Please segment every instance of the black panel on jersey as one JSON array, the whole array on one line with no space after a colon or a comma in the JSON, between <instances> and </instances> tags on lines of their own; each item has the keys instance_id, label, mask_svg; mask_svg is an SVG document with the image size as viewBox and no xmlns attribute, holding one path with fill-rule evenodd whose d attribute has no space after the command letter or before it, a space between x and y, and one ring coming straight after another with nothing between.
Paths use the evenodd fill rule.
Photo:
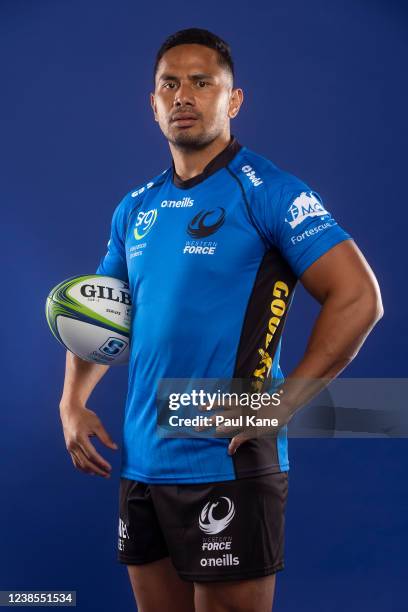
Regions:
<instances>
[{"instance_id":1,"label":"black panel on jersey","mask_svg":"<svg viewBox=\"0 0 408 612\"><path fill-rule=\"evenodd\" d=\"M246 311L239 344L233 378L244 379L247 383L246 393L251 391L260 393L266 391L270 382L273 361L293 297L297 279L293 271L275 247L266 252L260 265ZM267 474L271 463L279 465L277 438L269 437L248 439L240 448L240 452L232 456L237 479L253 472L262 473L262 466L266 466L265 470Z\"/></svg>"}]
</instances>

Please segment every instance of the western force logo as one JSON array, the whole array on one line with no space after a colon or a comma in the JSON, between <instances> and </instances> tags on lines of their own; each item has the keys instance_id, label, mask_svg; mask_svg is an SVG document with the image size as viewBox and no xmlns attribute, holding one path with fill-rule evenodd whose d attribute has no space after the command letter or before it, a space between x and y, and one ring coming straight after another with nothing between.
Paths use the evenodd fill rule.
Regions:
<instances>
[{"instance_id":1,"label":"western force logo","mask_svg":"<svg viewBox=\"0 0 408 612\"><path fill-rule=\"evenodd\" d=\"M224 224L225 218L225 209L221 207L218 207L213 210L206 211L202 210L195 216L189 224L187 230L188 234L194 238L203 238L211 235L217 231Z\"/></svg>"},{"instance_id":2,"label":"western force logo","mask_svg":"<svg viewBox=\"0 0 408 612\"><path fill-rule=\"evenodd\" d=\"M137 240L143 239L152 228L157 218L157 209L152 209L148 211L140 211L138 214L134 229L134 235Z\"/></svg>"},{"instance_id":3,"label":"western force logo","mask_svg":"<svg viewBox=\"0 0 408 612\"><path fill-rule=\"evenodd\" d=\"M322 204L312 192L303 192L295 199L289 209L290 217L291 218L285 219L290 225L292 229L293 229L303 222L306 218L313 217L321 217L329 215Z\"/></svg>"},{"instance_id":4,"label":"western force logo","mask_svg":"<svg viewBox=\"0 0 408 612\"><path fill-rule=\"evenodd\" d=\"M206 503L201 512L199 519L199 527L204 533L211 534L217 534L224 530L231 522L235 514L235 507L233 502L228 498L223 496L218 499L224 500L223 505L227 504L225 517L216 519L213 514L215 509L220 505L220 501L211 503L211 501Z\"/></svg>"}]
</instances>

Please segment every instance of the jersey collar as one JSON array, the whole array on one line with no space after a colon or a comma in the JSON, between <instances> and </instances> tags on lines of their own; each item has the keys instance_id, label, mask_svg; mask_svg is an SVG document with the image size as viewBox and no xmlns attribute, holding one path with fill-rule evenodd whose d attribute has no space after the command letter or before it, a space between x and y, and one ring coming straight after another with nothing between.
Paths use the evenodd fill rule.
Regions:
<instances>
[{"instance_id":1,"label":"jersey collar","mask_svg":"<svg viewBox=\"0 0 408 612\"><path fill-rule=\"evenodd\" d=\"M242 147L235 138L236 137L232 136L230 142L226 148L210 161L204 169L203 172L189 179L183 180L175 173L174 161L172 165L172 179L175 186L181 189L188 189L200 183L219 170L229 164Z\"/></svg>"}]
</instances>

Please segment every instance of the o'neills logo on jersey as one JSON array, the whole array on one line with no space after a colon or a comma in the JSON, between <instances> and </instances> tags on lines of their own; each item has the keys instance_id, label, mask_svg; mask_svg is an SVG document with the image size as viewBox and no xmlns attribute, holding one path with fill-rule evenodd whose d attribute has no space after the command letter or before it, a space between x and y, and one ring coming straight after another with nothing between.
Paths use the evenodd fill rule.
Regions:
<instances>
[{"instance_id":1,"label":"o'neills logo on jersey","mask_svg":"<svg viewBox=\"0 0 408 612\"><path fill-rule=\"evenodd\" d=\"M223 502L219 501L215 502L210 501L206 503L201 512L199 519L199 527L204 533L213 535L221 532L230 524L235 514L235 507L233 502L228 497L222 496L219 500L226 500ZM221 503L221 507L225 506L224 515L219 518L214 517L214 511Z\"/></svg>"},{"instance_id":2,"label":"o'neills logo on jersey","mask_svg":"<svg viewBox=\"0 0 408 612\"><path fill-rule=\"evenodd\" d=\"M225 219L225 209L221 207L218 207L212 210L202 210L196 214L189 224L187 230L188 234L194 238L205 238L217 232L224 223Z\"/></svg>"},{"instance_id":3,"label":"o'neills logo on jersey","mask_svg":"<svg viewBox=\"0 0 408 612\"><path fill-rule=\"evenodd\" d=\"M161 207L166 208L171 208L192 207L194 204L194 200L189 197L185 197L181 200L163 200L161 203Z\"/></svg>"},{"instance_id":4,"label":"o'neills logo on jersey","mask_svg":"<svg viewBox=\"0 0 408 612\"><path fill-rule=\"evenodd\" d=\"M289 219L285 219L290 225L292 229L293 229L300 224L307 218L312 217L321 217L329 215L322 204L312 192L303 192L294 200L288 211L290 215Z\"/></svg>"}]
</instances>

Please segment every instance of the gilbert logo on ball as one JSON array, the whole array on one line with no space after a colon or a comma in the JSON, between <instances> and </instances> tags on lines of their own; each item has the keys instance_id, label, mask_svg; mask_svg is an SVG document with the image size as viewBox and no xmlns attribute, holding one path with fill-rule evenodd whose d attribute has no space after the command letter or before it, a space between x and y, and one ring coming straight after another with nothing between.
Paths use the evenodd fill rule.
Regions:
<instances>
[{"instance_id":1,"label":"gilbert logo on ball","mask_svg":"<svg viewBox=\"0 0 408 612\"><path fill-rule=\"evenodd\" d=\"M131 321L131 298L128 284L117 278L95 274L73 277L62 282L52 289L46 300L46 316L50 329L59 342L66 348L84 360L107 365L127 364L129 357L130 327Z\"/></svg>"}]
</instances>

